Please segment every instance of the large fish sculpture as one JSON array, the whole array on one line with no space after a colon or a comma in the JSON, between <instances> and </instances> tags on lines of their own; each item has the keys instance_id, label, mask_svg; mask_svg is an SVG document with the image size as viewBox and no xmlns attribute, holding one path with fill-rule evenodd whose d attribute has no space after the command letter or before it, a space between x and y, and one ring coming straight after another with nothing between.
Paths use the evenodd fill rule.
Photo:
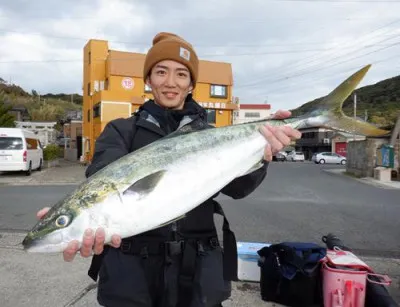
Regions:
<instances>
[{"instance_id":1,"label":"large fish sculpture","mask_svg":"<svg viewBox=\"0 0 400 307\"><path fill-rule=\"evenodd\" d=\"M194 130L187 127L121 158L105 167L90 177L72 192L54 205L26 236L23 242L24 249L29 252L62 252L72 240L82 241L85 229L103 227L106 233L105 242L110 243L112 234L118 234L123 238L135 235L166 225L183 217L188 212L215 194L234 179L247 173L260 165L266 141L259 131L260 126L265 124L276 125L288 125L296 129L317 126L325 126L336 130L371 136L381 136L389 133L370 124L353 119L344 115L342 111L342 104L358 85L369 69L370 65L361 69L346 80L321 101L314 111L300 117L281 120L271 119L217 128Z\"/></svg>"}]
</instances>

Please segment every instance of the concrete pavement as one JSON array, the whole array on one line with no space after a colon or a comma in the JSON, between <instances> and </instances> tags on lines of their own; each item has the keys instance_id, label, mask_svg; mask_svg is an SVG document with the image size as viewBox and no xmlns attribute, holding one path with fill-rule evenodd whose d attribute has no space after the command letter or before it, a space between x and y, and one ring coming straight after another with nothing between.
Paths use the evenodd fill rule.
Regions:
<instances>
[{"instance_id":1,"label":"concrete pavement","mask_svg":"<svg viewBox=\"0 0 400 307\"><path fill-rule=\"evenodd\" d=\"M77 307L92 306L98 306L96 298L96 285L86 274L91 260L77 256L73 262L69 263L63 262L62 255L46 254L28 254L23 251L20 244L25 234L20 233L10 233L2 232L0 236L0 299L2 307L39 307L72 306ZM279 306L266 303L261 300L257 283L235 283L232 298L223 304L224 307L261 306Z\"/></svg>"},{"instance_id":2,"label":"concrete pavement","mask_svg":"<svg viewBox=\"0 0 400 307\"><path fill-rule=\"evenodd\" d=\"M21 248L20 243L25 235L20 233L8 233L2 232L0 236L0 295L2 307L50 307L60 306L77 307L98 306L96 299L96 285L86 274L90 261L79 256L71 263L64 262L61 255L47 254L27 254ZM265 302L260 299L259 285L255 283L240 282L233 284L233 293L231 299L223 303L223 307L243 307L280 306ZM394 298L400 303L400 259L386 259L383 263L379 258L363 257L362 259L372 266L380 273L389 274L393 282L389 289Z\"/></svg>"},{"instance_id":3,"label":"concrete pavement","mask_svg":"<svg viewBox=\"0 0 400 307\"><path fill-rule=\"evenodd\" d=\"M59 166L49 168L45 168L40 171L33 171L31 176L27 176L23 173L0 173L0 185L56 185L58 184L62 185L67 184L77 184L86 179L84 174L86 167L81 164L76 162L72 162L65 160L60 160Z\"/></svg>"}]
</instances>

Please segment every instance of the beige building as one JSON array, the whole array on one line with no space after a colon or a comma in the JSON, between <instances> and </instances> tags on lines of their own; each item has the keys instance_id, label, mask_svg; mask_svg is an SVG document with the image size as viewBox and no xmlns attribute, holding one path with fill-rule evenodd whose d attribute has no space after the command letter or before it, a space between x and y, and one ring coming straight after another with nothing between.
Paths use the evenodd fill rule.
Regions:
<instances>
[{"instance_id":1,"label":"beige building","mask_svg":"<svg viewBox=\"0 0 400 307\"><path fill-rule=\"evenodd\" d=\"M234 111L233 120L233 124L237 124L249 122L263 119L269 117L271 114L271 105L269 104L243 104L243 103L239 105L239 109Z\"/></svg>"}]
</instances>

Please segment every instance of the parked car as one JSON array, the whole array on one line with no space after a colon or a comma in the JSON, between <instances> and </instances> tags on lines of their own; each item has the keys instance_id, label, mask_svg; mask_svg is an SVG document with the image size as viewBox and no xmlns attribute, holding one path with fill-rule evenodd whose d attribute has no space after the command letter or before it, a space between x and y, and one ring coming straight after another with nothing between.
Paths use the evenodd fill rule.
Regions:
<instances>
[{"instance_id":1,"label":"parked car","mask_svg":"<svg viewBox=\"0 0 400 307\"><path fill-rule=\"evenodd\" d=\"M324 163L331 164L342 164L342 165L346 164L347 159L343 156L336 153L328 152L322 152L320 153L314 153L311 160L315 162L317 164L326 164Z\"/></svg>"},{"instance_id":2,"label":"parked car","mask_svg":"<svg viewBox=\"0 0 400 307\"><path fill-rule=\"evenodd\" d=\"M32 170L41 170L43 163L43 149L37 135L31 131L19 128L0 128L0 172L17 171L25 171L27 175L31 175Z\"/></svg>"},{"instance_id":3,"label":"parked car","mask_svg":"<svg viewBox=\"0 0 400 307\"><path fill-rule=\"evenodd\" d=\"M286 159L287 153L283 151L280 151L274 155L273 158L274 161L286 161Z\"/></svg>"},{"instance_id":4,"label":"parked car","mask_svg":"<svg viewBox=\"0 0 400 307\"><path fill-rule=\"evenodd\" d=\"M299 161L304 162L305 158L304 153L302 152L296 151L292 151L286 156L286 160L289 161Z\"/></svg>"}]
</instances>

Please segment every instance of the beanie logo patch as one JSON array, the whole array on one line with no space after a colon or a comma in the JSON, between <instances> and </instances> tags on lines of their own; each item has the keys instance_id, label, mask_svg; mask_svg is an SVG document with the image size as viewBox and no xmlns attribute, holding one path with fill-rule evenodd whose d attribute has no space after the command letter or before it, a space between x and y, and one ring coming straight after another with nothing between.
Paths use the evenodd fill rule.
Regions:
<instances>
[{"instance_id":1,"label":"beanie logo patch","mask_svg":"<svg viewBox=\"0 0 400 307\"><path fill-rule=\"evenodd\" d=\"M190 51L182 47L180 47L180 56L186 60L189 61L190 59Z\"/></svg>"}]
</instances>

